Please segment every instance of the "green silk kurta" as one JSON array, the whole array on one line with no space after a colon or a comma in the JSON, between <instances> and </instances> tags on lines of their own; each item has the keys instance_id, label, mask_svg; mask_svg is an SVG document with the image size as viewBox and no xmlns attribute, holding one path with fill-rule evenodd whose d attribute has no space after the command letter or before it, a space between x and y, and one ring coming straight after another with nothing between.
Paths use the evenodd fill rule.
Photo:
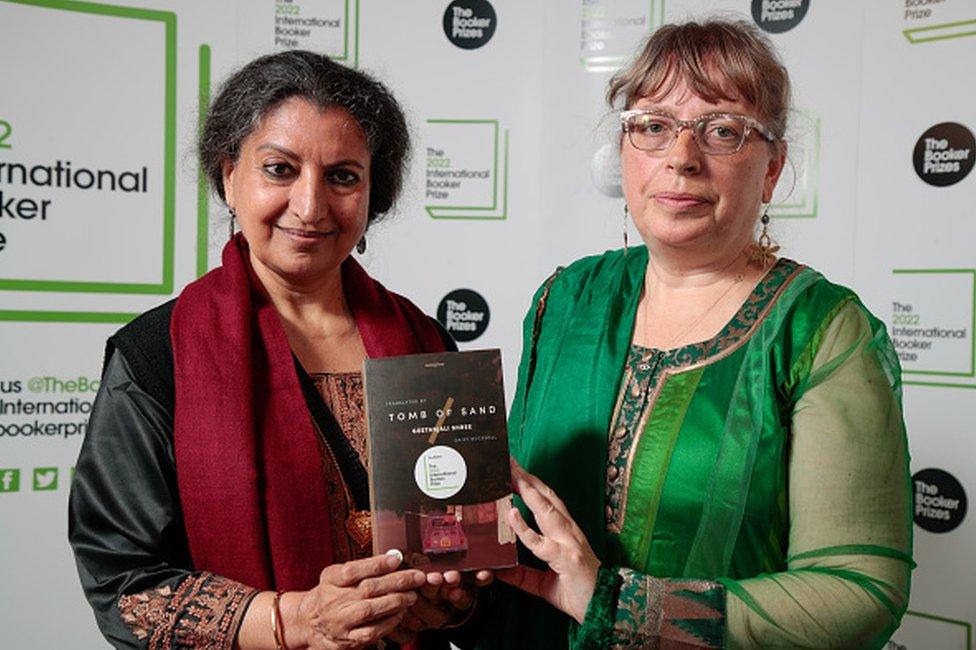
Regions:
<instances>
[{"instance_id":1,"label":"green silk kurta","mask_svg":"<svg viewBox=\"0 0 976 650\"><path fill-rule=\"evenodd\" d=\"M911 558L911 523L908 460L900 407L899 368L883 325L871 316L851 291L833 284L811 269L781 259L729 323L714 339L666 352L631 347L634 320L648 256L643 247L577 261L540 289L525 322L525 342L510 423L511 453L562 497L604 565L582 629L538 599L509 592L494 605L505 623L483 632L480 647L664 647L677 642L697 646L880 647L895 628L906 606Z\"/></svg>"}]
</instances>

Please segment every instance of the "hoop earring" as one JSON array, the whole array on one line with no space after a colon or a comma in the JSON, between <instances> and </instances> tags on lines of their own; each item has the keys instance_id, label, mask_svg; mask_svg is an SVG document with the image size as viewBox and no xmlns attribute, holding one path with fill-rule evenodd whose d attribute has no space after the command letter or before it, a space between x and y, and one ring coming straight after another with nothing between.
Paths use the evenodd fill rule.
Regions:
<instances>
[{"instance_id":1,"label":"hoop earring","mask_svg":"<svg viewBox=\"0 0 976 650\"><path fill-rule=\"evenodd\" d=\"M233 207L228 208L230 216L229 225L229 239L233 239L235 232L235 227L236 213Z\"/></svg>"},{"instance_id":2,"label":"hoop earring","mask_svg":"<svg viewBox=\"0 0 976 650\"><path fill-rule=\"evenodd\" d=\"M357 244L356 249L357 253L361 255L365 253L367 248L367 240L364 234Z\"/></svg>"},{"instance_id":3,"label":"hoop earring","mask_svg":"<svg viewBox=\"0 0 976 650\"><path fill-rule=\"evenodd\" d=\"M762 226L757 242L750 245L747 253L750 261L757 263L762 266L763 270L768 270L776 258L776 253L780 250L780 246L773 243L768 232L768 226L771 220L768 214L768 204L767 204L760 219Z\"/></svg>"},{"instance_id":4,"label":"hoop earring","mask_svg":"<svg viewBox=\"0 0 976 650\"><path fill-rule=\"evenodd\" d=\"M626 255L628 251L629 239L628 228L627 226L629 214L629 209L626 203L625 203L623 215L623 245L624 255Z\"/></svg>"}]
</instances>

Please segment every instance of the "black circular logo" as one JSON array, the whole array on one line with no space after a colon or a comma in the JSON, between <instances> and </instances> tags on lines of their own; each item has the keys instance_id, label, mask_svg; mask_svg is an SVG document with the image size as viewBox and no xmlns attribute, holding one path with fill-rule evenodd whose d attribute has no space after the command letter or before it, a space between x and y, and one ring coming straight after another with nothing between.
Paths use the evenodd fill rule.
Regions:
<instances>
[{"instance_id":1,"label":"black circular logo","mask_svg":"<svg viewBox=\"0 0 976 650\"><path fill-rule=\"evenodd\" d=\"M443 16L443 29L448 39L456 46L465 49L476 49L487 43L492 37L495 31L497 20L495 10L487 0L455 0L448 5Z\"/></svg>"},{"instance_id":2,"label":"black circular logo","mask_svg":"<svg viewBox=\"0 0 976 650\"><path fill-rule=\"evenodd\" d=\"M487 303L481 295L469 289L457 289L447 294L441 301L437 310L437 319L457 342L466 342L474 340L483 334L487 328L490 317L490 313Z\"/></svg>"},{"instance_id":3,"label":"black circular logo","mask_svg":"<svg viewBox=\"0 0 976 650\"><path fill-rule=\"evenodd\" d=\"M771 33L780 33L785 32L797 26L805 18L811 0L752 0L752 13L755 23L764 30Z\"/></svg>"},{"instance_id":4,"label":"black circular logo","mask_svg":"<svg viewBox=\"0 0 976 650\"><path fill-rule=\"evenodd\" d=\"M916 143L913 154L913 161L916 172L923 181L934 186L947 186L957 183L967 176L974 166L974 153L976 146L973 133L964 125L953 122L943 122L930 128L923 133Z\"/></svg>"},{"instance_id":5,"label":"black circular logo","mask_svg":"<svg viewBox=\"0 0 976 650\"><path fill-rule=\"evenodd\" d=\"M967 498L962 486L954 476L940 469L928 468L915 473L913 477L914 493L914 520L917 525L930 532L939 533L949 532L959 526L965 516L967 508Z\"/></svg>"}]
</instances>

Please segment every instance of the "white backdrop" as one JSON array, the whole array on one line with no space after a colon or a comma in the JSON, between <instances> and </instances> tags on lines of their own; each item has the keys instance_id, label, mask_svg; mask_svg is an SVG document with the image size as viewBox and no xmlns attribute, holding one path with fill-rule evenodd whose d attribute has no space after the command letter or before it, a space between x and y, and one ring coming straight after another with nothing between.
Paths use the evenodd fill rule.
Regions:
<instances>
[{"instance_id":1,"label":"white backdrop","mask_svg":"<svg viewBox=\"0 0 976 650\"><path fill-rule=\"evenodd\" d=\"M104 339L134 315L168 299L217 260L226 234L226 212L202 193L192 152L200 105L229 70L259 54L295 46L322 51L375 74L391 87L406 109L414 138L412 171L396 215L371 229L364 263L374 275L433 315L450 292L467 288L485 299L484 332L463 347L502 347L509 398L513 387L522 317L535 287L556 265L621 245L622 200L613 196L614 172L604 163L613 125L602 102L606 81L642 37L662 22L726 11L763 25L780 49L796 85L790 169L774 208L773 235L789 255L854 288L894 332L902 357L912 466L923 507L916 517L916 569L910 611L894 640L905 648L970 648L976 609L975 529L958 492L974 494L972 422L976 421L976 303L976 175L971 174L976 108L976 5L970 0L535 0L420 0L262 0L128 0L124 6L51 0L0 0L0 475L0 645L12 647L104 647L79 587L66 539L65 508L70 478L98 378ZM447 37L456 26L485 32ZM454 311L484 312L470 300L463 306Z\"/></svg>"}]
</instances>

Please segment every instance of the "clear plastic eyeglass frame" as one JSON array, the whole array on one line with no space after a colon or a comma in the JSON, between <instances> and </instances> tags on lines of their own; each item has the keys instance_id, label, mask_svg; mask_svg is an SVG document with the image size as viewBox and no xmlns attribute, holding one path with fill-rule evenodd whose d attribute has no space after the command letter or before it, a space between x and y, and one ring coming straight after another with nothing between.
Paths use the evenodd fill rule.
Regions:
<instances>
[{"instance_id":1,"label":"clear plastic eyeglass frame","mask_svg":"<svg viewBox=\"0 0 976 650\"><path fill-rule=\"evenodd\" d=\"M644 109L623 110L620 115L622 132L626 133L631 144L636 148L643 151L662 151L670 148L683 128L689 128L696 142L704 153L712 155L727 155L735 153L741 149L750 132L754 130L768 142L775 142L776 138L771 129L755 119L745 115L729 113L710 113L701 115L691 120L681 120L662 112ZM635 140L633 119L647 116L652 116L666 121L669 126L667 140L654 147L649 147ZM742 125L737 143L731 148L718 148L711 144L704 135L708 124L713 120L734 120Z\"/></svg>"}]
</instances>

